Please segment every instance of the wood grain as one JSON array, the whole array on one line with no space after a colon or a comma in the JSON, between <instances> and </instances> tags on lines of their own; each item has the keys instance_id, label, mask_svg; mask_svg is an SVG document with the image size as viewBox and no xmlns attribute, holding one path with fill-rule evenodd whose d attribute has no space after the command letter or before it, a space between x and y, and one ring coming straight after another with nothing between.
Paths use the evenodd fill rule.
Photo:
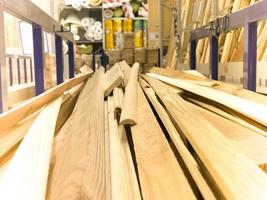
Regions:
<instances>
[{"instance_id":1,"label":"wood grain","mask_svg":"<svg viewBox=\"0 0 267 200\"><path fill-rule=\"evenodd\" d=\"M120 65L116 63L113 67L108 70L105 75L105 91L104 93L105 97L109 96L112 91L115 87L117 87L123 83L124 76L122 71L121 70L119 66Z\"/></svg>"},{"instance_id":2,"label":"wood grain","mask_svg":"<svg viewBox=\"0 0 267 200\"><path fill-rule=\"evenodd\" d=\"M109 121L110 151L110 155L111 177L112 199L121 200L127 199L130 200L141 200L137 179L130 151L128 142L125 131L123 126L118 126L116 117L114 115L115 108L114 103L114 98L109 96L108 100L109 116Z\"/></svg>"},{"instance_id":3,"label":"wood grain","mask_svg":"<svg viewBox=\"0 0 267 200\"><path fill-rule=\"evenodd\" d=\"M6 199L14 200L19 199L32 200L41 199L45 199L46 188L48 175L50 158L52 147L56 122L61 104L62 98L60 97L49 105L44 108L34 122L29 130L26 135L8 166L0 182L0 188L1 198ZM14 188L17 190L14 193Z\"/></svg>"},{"instance_id":4,"label":"wood grain","mask_svg":"<svg viewBox=\"0 0 267 200\"><path fill-rule=\"evenodd\" d=\"M186 177L175 157L152 111L139 85L138 87L137 120L137 124L131 127L132 136L138 170L142 193L144 199L196 199L196 198Z\"/></svg>"},{"instance_id":5,"label":"wood grain","mask_svg":"<svg viewBox=\"0 0 267 200\"><path fill-rule=\"evenodd\" d=\"M234 110L242 115L243 115L265 126L267 126L267 117L265 114L267 111L267 106L263 104L261 104L241 98L215 89L201 86L175 79L151 73L148 73L149 76L156 78L162 81L178 87L195 94L223 105L229 108Z\"/></svg>"},{"instance_id":6,"label":"wood grain","mask_svg":"<svg viewBox=\"0 0 267 200\"><path fill-rule=\"evenodd\" d=\"M49 90L38 96L24 103L19 106L4 113L0 115L0 132L1 132L13 126L22 120L42 107L46 104L52 101L60 96L67 90L87 80L90 75L86 74L87 75L82 75L69 80L58 86Z\"/></svg>"},{"instance_id":7,"label":"wood grain","mask_svg":"<svg viewBox=\"0 0 267 200\"><path fill-rule=\"evenodd\" d=\"M186 165L201 193L205 200L206 199L216 199L211 189L201 173L200 168L200 167L191 154L183 142L183 141L173 124L170 118L167 113L163 107L157 99L154 90L142 79L139 80L139 81L145 93L155 109L156 109L158 115L163 123L176 147Z\"/></svg>"},{"instance_id":8,"label":"wood grain","mask_svg":"<svg viewBox=\"0 0 267 200\"><path fill-rule=\"evenodd\" d=\"M218 187L226 199L263 199L267 197L267 175L255 165L252 161L235 149L234 145L226 138L212 125L204 118L198 115L196 118L194 110L193 112L185 101L171 90L168 90L162 82L161 88L152 86L152 87L166 107L166 108L175 120L181 130L186 136L192 146L212 177Z\"/></svg>"},{"instance_id":9,"label":"wood grain","mask_svg":"<svg viewBox=\"0 0 267 200\"><path fill-rule=\"evenodd\" d=\"M137 81L138 77L139 65L138 63L135 63L131 69L130 77L125 90L125 95L123 101L122 114L121 112L120 124L123 125L127 124L132 125L136 124L136 120L137 116L136 117L137 97L137 86L138 82Z\"/></svg>"},{"instance_id":10,"label":"wood grain","mask_svg":"<svg viewBox=\"0 0 267 200\"><path fill-rule=\"evenodd\" d=\"M104 87L103 83L104 77L104 68L99 68L92 78L88 80L77 101L76 106L70 118L58 134L62 134L64 131L65 138L58 154L56 157L54 168L50 177L48 186L47 199L105 199L108 194L106 194L106 179L105 175L106 171L105 166L105 144L104 113Z\"/></svg>"}]
</instances>

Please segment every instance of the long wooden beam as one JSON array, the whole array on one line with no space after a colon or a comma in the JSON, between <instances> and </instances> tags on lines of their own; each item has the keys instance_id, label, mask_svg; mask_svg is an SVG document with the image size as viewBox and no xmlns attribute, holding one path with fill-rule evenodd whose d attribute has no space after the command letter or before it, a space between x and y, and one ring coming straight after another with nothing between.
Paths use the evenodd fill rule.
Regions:
<instances>
[{"instance_id":1,"label":"long wooden beam","mask_svg":"<svg viewBox=\"0 0 267 200\"><path fill-rule=\"evenodd\" d=\"M228 108L232 109L241 114L265 126L267 126L267 117L265 114L267 111L267 106L263 104L256 103L239 97L211 88L201 86L175 79L151 73L148 73L148 75L162 81L167 83L178 87L182 89L200 96L228 107Z\"/></svg>"},{"instance_id":2,"label":"long wooden beam","mask_svg":"<svg viewBox=\"0 0 267 200\"><path fill-rule=\"evenodd\" d=\"M30 100L13 109L10 110L0 115L0 132L5 130L13 126L22 120L42 107L46 104L52 101L62 95L65 91L70 89L74 86L86 81L90 75L91 74L86 74L74 78L67 81L62 84L57 86Z\"/></svg>"},{"instance_id":3,"label":"long wooden beam","mask_svg":"<svg viewBox=\"0 0 267 200\"><path fill-rule=\"evenodd\" d=\"M93 77L88 80L77 101L74 111L67 122L58 133L64 138L59 151L56 157L55 162L49 181L48 186L47 199L84 199L104 199L108 196L106 188L105 166L106 154L105 146L104 109L104 83L103 81L105 76L103 67L96 71Z\"/></svg>"},{"instance_id":4,"label":"long wooden beam","mask_svg":"<svg viewBox=\"0 0 267 200\"><path fill-rule=\"evenodd\" d=\"M221 191L223 195L226 199L262 199L267 198L267 175L250 160L239 152L220 132L205 119L200 116L196 117L195 112L191 110L184 100L172 91L166 88L164 84L158 81L158 85L154 85L153 82L149 82L165 106L166 108L187 138L200 159L212 177L217 186ZM240 180L242 180L242 185L240 181Z\"/></svg>"},{"instance_id":5,"label":"long wooden beam","mask_svg":"<svg viewBox=\"0 0 267 200\"><path fill-rule=\"evenodd\" d=\"M49 167L50 157L51 153L57 117L61 105L62 97L60 97L52 103L43 109L30 128L4 173L3 177L0 181L0 188L1 198L6 199L26 199L28 200L45 199L46 190ZM14 188L17 190L14 193Z\"/></svg>"},{"instance_id":6,"label":"long wooden beam","mask_svg":"<svg viewBox=\"0 0 267 200\"><path fill-rule=\"evenodd\" d=\"M157 98L154 91L143 79L139 79L139 81L145 93L155 109L156 109L158 115L163 123L176 147L187 167L193 178L201 193L205 200L206 199L216 199L211 189L201 173L200 168L200 167L191 154L185 145L183 141L178 132L174 126L171 120L166 111L160 103Z\"/></svg>"},{"instance_id":7,"label":"long wooden beam","mask_svg":"<svg viewBox=\"0 0 267 200\"><path fill-rule=\"evenodd\" d=\"M170 200L175 199L196 199L191 187L183 171L177 161L154 115L148 103L140 86L138 86L137 95L137 124L131 127L132 137L140 182L142 193L144 199L166 199Z\"/></svg>"}]
</instances>

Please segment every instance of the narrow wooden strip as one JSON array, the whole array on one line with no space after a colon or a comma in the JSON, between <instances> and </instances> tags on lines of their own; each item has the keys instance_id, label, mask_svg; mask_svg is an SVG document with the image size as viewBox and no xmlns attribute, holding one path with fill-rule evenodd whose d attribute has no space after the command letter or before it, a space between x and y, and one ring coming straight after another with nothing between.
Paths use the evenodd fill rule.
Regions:
<instances>
[{"instance_id":1,"label":"narrow wooden strip","mask_svg":"<svg viewBox=\"0 0 267 200\"><path fill-rule=\"evenodd\" d=\"M105 97L109 96L112 91L115 87L117 87L122 84L124 77L123 73L120 68L119 66L120 65L116 63L115 65L106 72L105 79L105 91L104 93Z\"/></svg>"},{"instance_id":2,"label":"narrow wooden strip","mask_svg":"<svg viewBox=\"0 0 267 200\"><path fill-rule=\"evenodd\" d=\"M122 61L120 62L119 63L120 69L121 69L124 75L124 84L127 85L129 80L130 74L131 72L130 67L127 63L126 61Z\"/></svg>"},{"instance_id":3,"label":"narrow wooden strip","mask_svg":"<svg viewBox=\"0 0 267 200\"><path fill-rule=\"evenodd\" d=\"M46 104L52 101L60 96L67 90L87 80L90 75L91 74L85 74L87 75L82 75L69 80L58 86L49 90L42 94L24 103L19 106L0 115L0 132L5 130L13 126L22 120L42 107Z\"/></svg>"},{"instance_id":4,"label":"narrow wooden strip","mask_svg":"<svg viewBox=\"0 0 267 200\"><path fill-rule=\"evenodd\" d=\"M250 158L255 164L259 166L263 166L267 164L267 138L264 137L251 130L237 124L217 115L206 110L191 103L187 102L188 106L196 113L196 117L201 116L203 117L223 134L227 138L234 144L235 144L238 150L243 154Z\"/></svg>"},{"instance_id":5,"label":"narrow wooden strip","mask_svg":"<svg viewBox=\"0 0 267 200\"><path fill-rule=\"evenodd\" d=\"M200 191L204 199L216 199L214 195L206 181L200 171L200 167L184 144L182 139L173 124L170 118L167 113L163 107L156 98L154 90L148 85L147 85L143 79L140 79L139 81L142 87L153 106L156 110L158 114L158 115L163 123L176 147L187 167L192 176Z\"/></svg>"},{"instance_id":6,"label":"narrow wooden strip","mask_svg":"<svg viewBox=\"0 0 267 200\"><path fill-rule=\"evenodd\" d=\"M149 70L149 73L153 73L161 75L166 76L173 78L185 80L189 82L191 82L199 85L208 86L210 87L216 85L216 83L212 81L205 77L197 76L189 73L177 71L177 70L164 69L156 67L154 67Z\"/></svg>"},{"instance_id":7,"label":"narrow wooden strip","mask_svg":"<svg viewBox=\"0 0 267 200\"><path fill-rule=\"evenodd\" d=\"M2 165L10 158L9 154L11 154L17 148L13 148L16 146L17 147L20 142L23 138L40 112L40 110L34 113L16 125L9 129L0 133L0 166Z\"/></svg>"},{"instance_id":8,"label":"narrow wooden strip","mask_svg":"<svg viewBox=\"0 0 267 200\"><path fill-rule=\"evenodd\" d=\"M239 97L231 95L227 93L216 90L212 88L204 87L186 82L171 78L151 73L148 73L149 76L156 78L164 82L166 82L173 85L198 95L205 98L216 102L228 107L245 116L265 126L267 126L267 117L265 114L267 111L267 106L263 104L256 103Z\"/></svg>"},{"instance_id":9,"label":"narrow wooden strip","mask_svg":"<svg viewBox=\"0 0 267 200\"><path fill-rule=\"evenodd\" d=\"M173 92L173 91L166 88L163 83L157 82L163 86L160 87L152 85L153 88L172 116L180 127L182 131L186 136L199 157L213 178L215 182L220 189L226 199L262 199L267 198L267 175L245 156L238 152L232 144L213 126L201 116L196 117L194 112L190 109L183 99ZM242 180L242 185L240 181L240 180ZM204 133L206 134L199 134Z\"/></svg>"},{"instance_id":10,"label":"narrow wooden strip","mask_svg":"<svg viewBox=\"0 0 267 200\"><path fill-rule=\"evenodd\" d=\"M246 128L252 131L265 137L267 137L267 135L266 131L260 129L255 126L252 125L243 120L225 112L222 110L214 106L207 103L196 100L192 98L187 98L186 96L186 100L187 100L205 109L222 117L228 120Z\"/></svg>"},{"instance_id":11,"label":"narrow wooden strip","mask_svg":"<svg viewBox=\"0 0 267 200\"><path fill-rule=\"evenodd\" d=\"M170 200L175 199L196 199L196 198L189 183L175 157L150 107L139 85L138 87L137 120L137 124L131 127L132 137L135 153L142 193L144 199L166 199Z\"/></svg>"},{"instance_id":12,"label":"narrow wooden strip","mask_svg":"<svg viewBox=\"0 0 267 200\"><path fill-rule=\"evenodd\" d=\"M123 101L122 114L121 112L120 124L123 125L127 124L132 125L136 124L136 120L137 116L136 117L137 95L137 87L138 81L137 83L139 68L139 64L137 63L135 63L131 69L131 72L128 83L126 87L125 94Z\"/></svg>"},{"instance_id":13,"label":"narrow wooden strip","mask_svg":"<svg viewBox=\"0 0 267 200\"><path fill-rule=\"evenodd\" d=\"M106 188L105 163L106 159L105 156L106 152L105 147L104 110L104 88L103 81L105 76L103 68L99 68L92 78L88 80L77 101L75 109L67 123L60 131L59 135L63 134L65 137L56 158L53 171L51 173L48 186L47 199L51 199L55 200L60 199L104 199L108 196Z\"/></svg>"},{"instance_id":14,"label":"narrow wooden strip","mask_svg":"<svg viewBox=\"0 0 267 200\"><path fill-rule=\"evenodd\" d=\"M114 100L113 96L108 98L109 119L109 123L110 145L110 155L111 173L111 177L112 199L120 200L129 199L136 200L141 199L140 193L138 187L137 179L134 170L133 164L131 160L127 160L125 153L122 147L122 142L128 144L127 140L122 141L124 135L125 138L125 131L124 133L120 131L114 114L115 107L114 106ZM127 166L131 166L132 171L127 171ZM135 175L135 179L132 179L133 175ZM130 161L132 163L127 163L126 161ZM128 148L129 150L129 145Z\"/></svg>"},{"instance_id":15,"label":"narrow wooden strip","mask_svg":"<svg viewBox=\"0 0 267 200\"><path fill-rule=\"evenodd\" d=\"M67 121L74 109L78 98L78 96L80 92L83 88L84 87L84 83L82 83L80 84L75 86L68 91L64 93L66 93L71 96L70 97L70 98L63 103L60 109L60 110L56 126L56 134L60 130L66 121Z\"/></svg>"},{"instance_id":16,"label":"narrow wooden strip","mask_svg":"<svg viewBox=\"0 0 267 200\"><path fill-rule=\"evenodd\" d=\"M9 164L7 169L4 174L2 179L0 182L0 188L1 198L6 199L26 199L28 200L45 199L47 180L48 175L50 158L56 122L62 99L61 97L43 109L40 114L36 119L20 145L16 153ZM14 188L16 188L16 192L14 192Z\"/></svg>"},{"instance_id":17,"label":"narrow wooden strip","mask_svg":"<svg viewBox=\"0 0 267 200\"><path fill-rule=\"evenodd\" d=\"M105 99L104 105L104 109L105 115L104 113L105 127L105 167L106 171L105 169L106 193L106 200L110 200L112 199L111 186L111 177L110 160L110 145L109 122L108 103Z\"/></svg>"}]
</instances>

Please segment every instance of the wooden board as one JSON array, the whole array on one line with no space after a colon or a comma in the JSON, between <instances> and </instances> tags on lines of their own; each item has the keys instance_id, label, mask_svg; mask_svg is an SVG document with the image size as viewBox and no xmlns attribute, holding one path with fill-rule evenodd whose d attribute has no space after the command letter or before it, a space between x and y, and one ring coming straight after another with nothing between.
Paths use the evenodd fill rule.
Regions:
<instances>
[{"instance_id":1,"label":"wooden board","mask_svg":"<svg viewBox=\"0 0 267 200\"><path fill-rule=\"evenodd\" d=\"M103 84L104 76L104 68L99 68L92 78L88 80L77 101L76 106L70 118L59 133L61 135L64 131L65 138L57 155L52 173L51 174L48 185L47 199L104 199L109 196L106 192L105 161L105 144L104 113L104 88Z\"/></svg>"},{"instance_id":2,"label":"wooden board","mask_svg":"<svg viewBox=\"0 0 267 200\"><path fill-rule=\"evenodd\" d=\"M124 96L122 109L120 121L120 125L124 125L127 124L132 125L136 124L136 118L137 118L136 114L137 106L137 86L138 82L137 81L138 77L139 65L138 63L135 63L131 69L130 77L125 90L125 96Z\"/></svg>"},{"instance_id":3,"label":"wooden board","mask_svg":"<svg viewBox=\"0 0 267 200\"><path fill-rule=\"evenodd\" d=\"M151 73L148 73L149 76L153 77L183 89L187 91L191 92L200 96L218 103L228 107L245 116L265 126L267 126L267 117L265 114L267 111L267 106L263 104L256 103L239 97L231 95L227 93L216 90L212 88L204 87L190 83L167 77Z\"/></svg>"},{"instance_id":4,"label":"wooden board","mask_svg":"<svg viewBox=\"0 0 267 200\"><path fill-rule=\"evenodd\" d=\"M250 160L248 158L237 151L232 143L226 138L213 126L204 118L200 116L195 117L195 112L190 109L184 100L171 90L169 90L161 83L162 87L151 85L172 116L180 127L181 131L185 134L196 153L210 174L223 195L225 199L263 199L267 197L267 175L261 170ZM204 133L206 134L199 134Z\"/></svg>"},{"instance_id":5,"label":"wooden board","mask_svg":"<svg viewBox=\"0 0 267 200\"><path fill-rule=\"evenodd\" d=\"M115 87L117 87L123 83L124 76L122 71L121 70L119 66L119 64L116 64L106 72L105 79L105 94L104 92L105 97L109 96L112 91Z\"/></svg>"},{"instance_id":6,"label":"wooden board","mask_svg":"<svg viewBox=\"0 0 267 200\"><path fill-rule=\"evenodd\" d=\"M40 112L40 110L32 114L28 117L19 123L7 130L0 133L0 166L1 166L8 160L9 160L14 153L14 152L17 148L20 142L23 138Z\"/></svg>"},{"instance_id":7,"label":"wooden board","mask_svg":"<svg viewBox=\"0 0 267 200\"><path fill-rule=\"evenodd\" d=\"M141 196L139 190L137 179L131 155L127 138L126 133L123 126L118 127L116 116L115 118L114 111L115 111L114 98L109 96L108 100L109 118L109 124L110 158L111 185L111 189L112 199L121 200L126 200L124 199L133 200L141 200Z\"/></svg>"},{"instance_id":8,"label":"wooden board","mask_svg":"<svg viewBox=\"0 0 267 200\"><path fill-rule=\"evenodd\" d=\"M245 155L253 161L256 165L264 167L267 163L267 138L264 137L255 132L237 124L217 115L206 110L193 104L188 102L187 103L191 110L194 110L196 116L201 116L203 117L223 134L227 138L234 144L241 153Z\"/></svg>"},{"instance_id":9,"label":"wooden board","mask_svg":"<svg viewBox=\"0 0 267 200\"><path fill-rule=\"evenodd\" d=\"M191 154L183 142L183 141L178 132L174 126L170 118L165 110L156 97L154 90L142 79L139 80L139 81L145 93L156 110L158 115L163 123L176 147L187 167L194 180L200 191L204 199L216 199L211 189L201 173L200 168L200 167Z\"/></svg>"},{"instance_id":10,"label":"wooden board","mask_svg":"<svg viewBox=\"0 0 267 200\"><path fill-rule=\"evenodd\" d=\"M51 89L36 97L24 103L19 106L0 115L0 132L1 132L13 126L34 112L39 109L46 104L52 101L60 96L67 90L87 80L90 75L86 74L87 75L82 75L75 78L71 79L56 87Z\"/></svg>"},{"instance_id":11,"label":"wooden board","mask_svg":"<svg viewBox=\"0 0 267 200\"><path fill-rule=\"evenodd\" d=\"M28 200L45 199L46 188L49 168L50 157L52 149L52 145L54 136L55 127L58 114L61 104L62 98L60 97L52 103L43 109L40 114L36 119L23 140L11 161L8 166L0 182L0 188L1 198L6 199L26 199ZM14 193L14 188L17 190Z\"/></svg>"},{"instance_id":12,"label":"wooden board","mask_svg":"<svg viewBox=\"0 0 267 200\"><path fill-rule=\"evenodd\" d=\"M137 94L138 94L137 109L137 124L131 127L132 136L136 159L138 169L138 173L142 190L143 199L196 199L196 198L186 178L184 173L178 163L154 115L139 85L138 87Z\"/></svg>"}]
</instances>

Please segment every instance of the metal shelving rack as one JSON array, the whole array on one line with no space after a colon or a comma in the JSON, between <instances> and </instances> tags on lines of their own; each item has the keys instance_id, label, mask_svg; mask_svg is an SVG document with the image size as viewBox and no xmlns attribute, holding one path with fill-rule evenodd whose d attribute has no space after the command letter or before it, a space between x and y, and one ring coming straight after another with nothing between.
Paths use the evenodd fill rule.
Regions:
<instances>
[{"instance_id":1,"label":"metal shelving rack","mask_svg":"<svg viewBox=\"0 0 267 200\"><path fill-rule=\"evenodd\" d=\"M209 37L211 46L210 51L210 67L212 79L218 80L218 38L220 34L225 33L240 27L244 27L244 45L243 68L243 87L252 91L256 91L256 81L257 59L257 22L263 20L267 18L267 0L262 0L239 11L227 15L222 17L216 18L207 25L199 28L195 30L191 31L190 38L190 69L196 69L196 46L199 39L205 38Z\"/></svg>"},{"instance_id":2,"label":"metal shelving rack","mask_svg":"<svg viewBox=\"0 0 267 200\"><path fill-rule=\"evenodd\" d=\"M6 59L4 19L4 12L8 12L10 14L31 24L32 24L33 39L34 59L34 71L35 89L36 95L41 95L44 91L44 59L43 36L43 31L50 33L55 35L56 57L57 83L58 85L64 81L63 76L63 61L62 40L66 40L69 48L68 54L69 60L69 78L74 78L74 52L73 45L75 42L72 33L65 29L56 21L47 14L32 2L27 0L0 0L0 33L1 37L0 46L0 107L0 113L1 113L7 110L7 103L8 89L6 67Z\"/></svg>"},{"instance_id":3,"label":"metal shelving rack","mask_svg":"<svg viewBox=\"0 0 267 200\"><path fill-rule=\"evenodd\" d=\"M72 12L78 16L81 15L85 15L85 14L90 17L97 18L97 20L101 21L102 23L103 29L104 30L103 17L103 11L102 4L101 6L93 7L84 7L79 11L74 8L71 6L65 6L61 9L60 14L60 18L64 18L69 14ZM105 40L104 37L104 32L103 30L103 34L102 40L95 41L91 40L87 40L83 37L81 37L82 39L75 42L79 45L85 44L89 44L93 45L93 50L95 51L104 47ZM82 25L81 28L83 28Z\"/></svg>"}]
</instances>

